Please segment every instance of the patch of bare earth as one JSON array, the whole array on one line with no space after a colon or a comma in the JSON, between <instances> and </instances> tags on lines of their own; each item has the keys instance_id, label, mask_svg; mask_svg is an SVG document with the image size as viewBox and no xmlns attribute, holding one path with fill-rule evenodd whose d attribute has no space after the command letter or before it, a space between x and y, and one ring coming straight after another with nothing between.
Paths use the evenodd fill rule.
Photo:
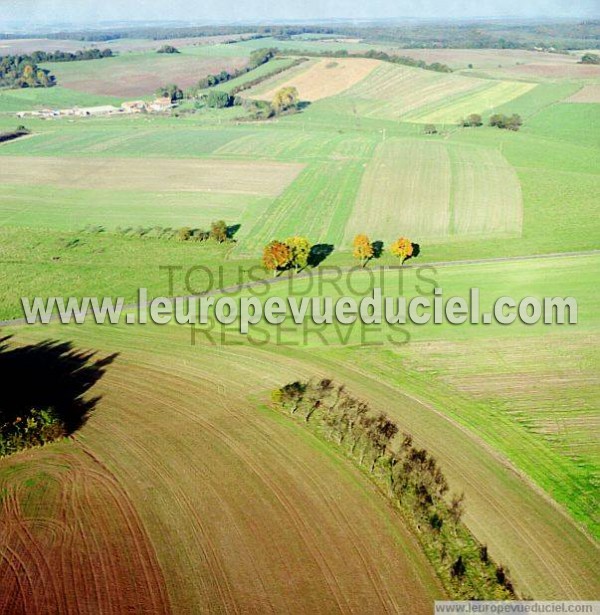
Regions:
<instances>
[{"instance_id":1,"label":"patch of bare earth","mask_svg":"<svg viewBox=\"0 0 600 615\"><path fill-rule=\"evenodd\" d=\"M101 189L131 189L140 190L213 192L267 196L278 196L303 168L303 164L254 161L243 162L224 160L183 159L179 160L115 158L84 159L49 157L2 157L2 179L5 184L54 186L64 188Z\"/></svg>"},{"instance_id":2,"label":"patch of bare earth","mask_svg":"<svg viewBox=\"0 0 600 615\"><path fill-rule=\"evenodd\" d=\"M260 98L266 100L272 100L277 90L283 87L295 87L298 91L300 100L307 101L314 101L341 93L367 77L380 63L376 60L361 58L331 58L318 61L306 70L261 95Z\"/></svg>"},{"instance_id":3,"label":"patch of bare earth","mask_svg":"<svg viewBox=\"0 0 600 615\"><path fill-rule=\"evenodd\" d=\"M592 85L586 85L581 89L577 92L565 100L565 102L576 103L600 103L600 84L594 84Z\"/></svg>"},{"instance_id":4,"label":"patch of bare earth","mask_svg":"<svg viewBox=\"0 0 600 615\"><path fill-rule=\"evenodd\" d=\"M81 615L136 613L162 614L170 612L163 576L154 552L135 508L121 485L107 469L78 446L65 442L0 460L0 613L27 615L54 613Z\"/></svg>"}]
</instances>

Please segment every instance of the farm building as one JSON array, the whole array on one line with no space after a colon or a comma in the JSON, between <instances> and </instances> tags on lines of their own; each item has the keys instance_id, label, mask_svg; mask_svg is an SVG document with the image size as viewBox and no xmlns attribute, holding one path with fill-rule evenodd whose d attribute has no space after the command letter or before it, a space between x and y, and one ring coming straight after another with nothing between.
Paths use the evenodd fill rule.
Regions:
<instances>
[{"instance_id":1,"label":"farm building","mask_svg":"<svg viewBox=\"0 0 600 615\"><path fill-rule=\"evenodd\" d=\"M82 108L75 108L72 114L80 117L91 116L105 115L113 113L119 112L118 108L111 105L105 105L101 106ZM70 115L70 113L66 112L65 115Z\"/></svg>"},{"instance_id":2,"label":"farm building","mask_svg":"<svg viewBox=\"0 0 600 615\"><path fill-rule=\"evenodd\" d=\"M122 103L121 108L125 113L141 113L146 111L146 103L140 99L135 101L127 101Z\"/></svg>"},{"instance_id":3,"label":"farm building","mask_svg":"<svg viewBox=\"0 0 600 615\"><path fill-rule=\"evenodd\" d=\"M174 106L170 98L171 97L161 97L156 99L148 105L148 110L156 112L166 111Z\"/></svg>"}]
</instances>

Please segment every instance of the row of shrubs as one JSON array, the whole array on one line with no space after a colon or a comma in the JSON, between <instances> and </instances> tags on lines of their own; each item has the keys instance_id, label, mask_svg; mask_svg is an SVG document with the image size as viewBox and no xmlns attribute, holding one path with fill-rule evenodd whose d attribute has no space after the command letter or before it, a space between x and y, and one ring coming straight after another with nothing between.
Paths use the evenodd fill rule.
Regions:
<instances>
[{"instance_id":1,"label":"row of shrubs","mask_svg":"<svg viewBox=\"0 0 600 615\"><path fill-rule=\"evenodd\" d=\"M368 405L349 394L343 385L336 385L329 379L307 381L295 381L272 392L272 400L276 408L286 410L313 428L318 435L335 443L373 478L412 526L448 592L455 599L476 600L480 599L497 600L515 599L517 595L505 568L494 563L490 558L486 546L478 542L461 520L464 508L464 495L448 496L448 483L435 458L426 450L416 446L410 433L399 434L398 426L384 412L374 412Z\"/></svg>"},{"instance_id":2,"label":"row of shrubs","mask_svg":"<svg viewBox=\"0 0 600 615\"><path fill-rule=\"evenodd\" d=\"M225 221L221 220L212 223L210 229L206 230L188 227L182 227L178 228L157 226L120 227L116 227L115 233L129 237L201 242L211 240L221 243L231 240L239 225L228 226ZM98 234L106 231L105 227L97 225L89 225L83 228L83 232L90 234Z\"/></svg>"}]
</instances>

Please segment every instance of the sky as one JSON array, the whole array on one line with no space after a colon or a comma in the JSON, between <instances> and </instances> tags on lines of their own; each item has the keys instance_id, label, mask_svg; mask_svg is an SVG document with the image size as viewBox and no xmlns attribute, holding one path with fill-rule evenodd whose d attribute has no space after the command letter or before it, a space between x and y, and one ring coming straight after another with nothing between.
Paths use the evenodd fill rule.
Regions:
<instances>
[{"instance_id":1,"label":"sky","mask_svg":"<svg viewBox=\"0 0 600 615\"><path fill-rule=\"evenodd\" d=\"M198 22L220 21L225 22L253 21L318 20L337 18L360 19L379 19L405 17L438 18L496 17L503 16L526 17L589 17L598 16L600 12L598 0L381 0L239 0L234 2L223 0L0 0L0 25L19 22L35 25L57 23L95 23L103 21L113 21L180 20Z\"/></svg>"}]
</instances>

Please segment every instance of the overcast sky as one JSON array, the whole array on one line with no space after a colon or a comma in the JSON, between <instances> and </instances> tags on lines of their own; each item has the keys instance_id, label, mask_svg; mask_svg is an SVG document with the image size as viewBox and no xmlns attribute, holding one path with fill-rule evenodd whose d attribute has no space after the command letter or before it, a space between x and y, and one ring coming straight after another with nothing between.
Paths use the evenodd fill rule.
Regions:
<instances>
[{"instance_id":1,"label":"overcast sky","mask_svg":"<svg viewBox=\"0 0 600 615\"><path fill-rule=\"evenodd\" d=\"M217 0L0 0L0 30L3 23L16 22L26 22L32 25L62 22L87 23L110 20L138 20L234 21L325 19L336 18L375 19L404 17L409 16L427 18L455 18L497 16L536 17L581 17L599 15L599 0L403 0L239 0L235 1Z\"/></svg>"}]
</instances>

